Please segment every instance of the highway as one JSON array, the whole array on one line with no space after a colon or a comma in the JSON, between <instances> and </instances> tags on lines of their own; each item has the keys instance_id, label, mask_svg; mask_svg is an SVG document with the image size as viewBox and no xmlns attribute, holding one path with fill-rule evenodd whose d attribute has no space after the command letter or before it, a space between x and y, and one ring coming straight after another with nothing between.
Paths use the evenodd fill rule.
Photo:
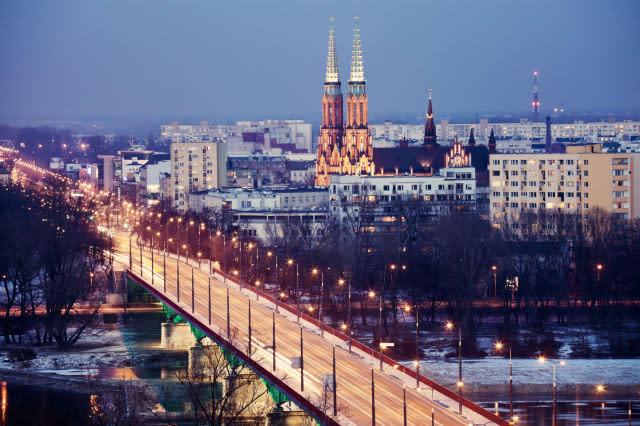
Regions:
<instances>
[{"instance_id":1,"label":"highway","mask_svg":"<svg viewBox=\"0 0 640 426\"><path fill-rule=\"evenodd\" d=\"M202 262L202 268L198 268L197 261L190 259L187 265L183 256L179 262L174 255L166 257L166 294L164 290L164 272L162 251L154 253L154 268L153 287L205 324L209 324L209 284L211 289L211 330L223 336L227 337L227 290L229 295L230 343L243 352L248 354L249 304L251 299L252 350L251 358L269 370L273 369L272 341L274 316L276 335L276 375L318 407L324 407L328 415L333 415L333 397L331 392L323 392L323 375L332 373L332 352L335 345L338 415L333 419L342 424L372 425L372 374L375 385L375 411L376 425L404 425L403 387L406 391L406 425L430 425L433 411L435 425L497 424L465 407L461 417L457 412L459 403L435 391L433 401L430 397L433 389L423 386L419 392L415 388L415 380L386 364L385 371L380 371L378 360L355 348L351 354L345 342L327 333L322 338L317 326L303 320L297 324L295 315L282 310L274 315L274 304L260 297L258 301L254 293L217 275L209 276L209 262ZM140 268L140 249L133 241L132 271L151 285L151 252L145 247L142 251L142 274ZM129 263L129 233L116 233L117 252L115 259L127 267ZM300 385L300 369L291 369L291 358L300 357L300 341L301 331L304 344L304 392ZM180 274L180 296L177 292L178 265ZM192 308L192 270L193 274L194 305Z\"/></svg>"}]
</instances>

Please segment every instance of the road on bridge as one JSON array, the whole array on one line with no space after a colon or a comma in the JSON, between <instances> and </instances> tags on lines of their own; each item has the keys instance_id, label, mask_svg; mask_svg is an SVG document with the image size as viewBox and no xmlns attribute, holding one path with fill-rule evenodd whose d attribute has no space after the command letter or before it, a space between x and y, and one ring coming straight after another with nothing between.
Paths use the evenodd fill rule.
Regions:
<instances>
[{"instance_id":1,"label":"road on bridge","mask_svg":"<svg viewBox=\"0 0 640 426\"><path fill-rule=\"evenodd\" d=\"M227 337L227 294L228 290L231 333L231 344L244 353L248 353L249 335L249 302L251 302L251 333L252 348L251 359L271 371L273 367L272 339L274 316L276 333L276 375L310 402L318 407L325 406L328 415L333 414L333 395L323 391L323 377L333 370L333 349L335 345L337 402L338 414L334 419L341 424L372 425L372 377L375 384L375 421L381 425L403 425L404 417L403 388L406 392L406 424L420 426L430 425L434 415L436 425L507 424L494 422L482 414L464 407L462 417L457 411L459 402L423 386L416 391L414 379L388 365L381 372L375 359L364 352L355 349L350 353L345 342L325 332L323 338L317 325L303 320L298 325L295 315L282 309L274 315L274 304L250 291L216 274L209 276L209 263L203 262L201 269L192 258L187 265L183 256L179 260L173 255L164 257L161 251L154 253L154 274L151 278L151 253L148 248L141 249L133 242L132 271L166 298L179 306L219 335ZM129 266L129 234L120 232L116 234L116 261ZM300 335L304 340L304 390L301 389L300 370L291 368L291 359L300 356ZM178 268L180 293L178 296ZM211 294L211 308L209 308L209 294ZM193 297L192 292L192 272L193 276Z\"/></svg>"}]
</instances>

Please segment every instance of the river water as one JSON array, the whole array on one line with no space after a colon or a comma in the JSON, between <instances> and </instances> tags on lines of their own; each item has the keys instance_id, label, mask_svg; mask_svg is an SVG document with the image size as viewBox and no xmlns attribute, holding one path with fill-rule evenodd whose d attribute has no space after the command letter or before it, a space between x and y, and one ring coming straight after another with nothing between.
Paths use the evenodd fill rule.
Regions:
<instances>
[{"instance_id":1,"label":"river water","mask_svg":"<svg viewBox=\"0 0 640 426\"><path fill-rule=\"evenodd\" d=\"M0 382L0 426L17 425L88 425L90 412L89 395ZM629 401L611 400L583 400L577 394L575 398L560 398L557 405L557 425L629 425ZM160 323L163 319L163 314L158 312L130 314L128 326L123 332L123 338L129 351L140 353L159 346ZM521 396L514 402L514 415L518 416L517 424L528 425L552 425L553 406L548 395L532 395ZM149 367L143 366L92 369L89 374L101 378L118 378L128 380L152 380L156 382L166 380L175 380L175 365ZM501 395L494 400L475 400L479 404L506 419L510 416L508 399ZM640 426L640 398L632 402L632 424ZM160 401L168 411L177 411L183 406L182 401ZM60 371L61 374L74 375L87 375L87 369L77 371Z\"/></svg>"}]
</instances>

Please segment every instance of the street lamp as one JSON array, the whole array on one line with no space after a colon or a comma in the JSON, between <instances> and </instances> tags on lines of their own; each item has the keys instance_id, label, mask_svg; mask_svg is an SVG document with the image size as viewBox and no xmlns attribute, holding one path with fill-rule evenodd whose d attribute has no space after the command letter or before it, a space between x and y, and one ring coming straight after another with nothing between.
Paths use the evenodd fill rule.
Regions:
<instances>
[{"instance_id":1,"label":"street lamp","mask_svg":"<svg viewBox=\"0 0 640 426\"><path fill-rule=\"evenodd\" d=\"M538 361L543 365L547 360L552 364L553 368L553 424L556 425L557 423L557 412L556 408L557 404L557 393L556 370L556 365L564 366L566 361L562 360L559 361L548 359L542 355L538 357Z\"/></svg>"},{"instance_id":2,"label":"street lamp","mask_svg":"<svg viewBox=\"0 0 640 426\"><path fill-rule=\"evenodd\" d=\"M509 383L510 405L510 418L513 419L513 391L512 368L512 349L510 344L509 347ZM504 346L503 342L497 341L494 345L496 351L501 352Z\"/></svg>"},{"instance_id":3,"label":"street lamp","mask_svg":"<svg viewBox=\"0 0 640 426\"><path fill-rule=\"evenodd\" d=\"M497 299L497 266L495 265L494 264L491 268L493 272L494 278L494 300Z\"/></svg>"},{"instance_id":4,"label":"street lamp","mask_svg":"<svg viewBox=\"0 0 640 426\"><path fill-rule=\"evenodd\" d=\"M420 374L419 373L420 364L419 341L419 316L418 305L416 304L415 312L416 336L416 359L415 363L416 369L416 389L419 389L420 380L419 379ZM411 307L407 304L404 309L407 314L411 311Z\"/></svg>"},{"instance_id":5,"label":"street lamp","mask_svg":"<svg viewBox=\"0 0 640 426\"><path fill-rule=\"evenodd\" d=\"M349 352L351 352L351 339L352 335L351 328L351 281L348 284L348 298L347 302L348 308L348 313L347 324L343 324L342 327L343 330L348 330L348 334ZM338 281L338 286L342 286L346 283L344 279L340 278Z\"/></svg>"},{"instance_id":6,"label":"street lamp","mask_svg":"<svg viewBox=\"0 0 640 426\"><path fill-rule=\"evenodd\" d=\"M319 271L321 275L321 298L319 306L319 317L318 317L321 324L321 335L323 338L324 332L323 314L324 294L324 272L319 270L318 268L313 268L312 270L312 274L317 275Z\"/></svg>"},{"instance_id":7,"label":"street lamp","mask_svg":"<svg viewBox=\"0 0 640 426\"><path fill-rule=\"evenodd\" d=\"M601 272L603 269L603 265L599 263L596 266L597 273L597 277L598 283L600 280L600 276Z\"/></svg>"},{"instance_id":8,"label":"street lamp","mask_svg":"<svg viewBox=\"0 0 640 426\"><path fill-rule=\"evenodd\" d=\"M225 285L226 283L226 276L227 272L226 267L226 235L219 230L215 232L217 236L222 236L223 240L223 255L222 253L223 261L224 278L223 278Z\"/></svg>"},{"instance_id":9,"label":"street lamp","mask_svg":"<svg viewBox=\"0 0 640 426\"><path fill-rule=\"evenodd\" d=\"M462 390L464 383L462 380L462 346L461 327L459 323L458 325L458 363L459 369L458 380L457 384L459 396L459 412L462 416ZM454 324L450 321L445 324L445 327L449 330L453 329Z\"/></svg>"},{"instance_id":10,"label":"street lamp","mask_svg":"<svg viewBox=\"0 0 640 426\"><path fill-rule=\"evenodd\" d=\"M276 291L279 292L280 288L278 282L278 261L277 252L268 251L266 256L270 257L274 256L275 258L275 269ZM275 308L277 312L278 307L277 300L275 303Z\"/></svg>"},{"instance_id":11,"label":"street lamp","mask_svg":"<svg viewBox=\"0 0 640 426\"><path fill-rule=\"evenodd\" d=\"M299 266L297 262L296 263L296 301L297 319L297 323L301 322L300 321L300 316L299 295ZM287 260L287 264L288 266L292 266L294 262L295 261L291 258Z\"/></svg>"},{"instance_id":12,"label":"street lamp","mask_svg":"<svg viewBox=\"0 0 640 426\"><path fill-rule=\"evenodd\" d=\"M378 329L380 348L380 370L383 371L382 354L382 312L382 292L378 295L379 303ZM370 291L368 295L370 299L374 299L376 295L374 291ZM374 346L372 343L372 348Z\"/></svg>"}]
</instances>

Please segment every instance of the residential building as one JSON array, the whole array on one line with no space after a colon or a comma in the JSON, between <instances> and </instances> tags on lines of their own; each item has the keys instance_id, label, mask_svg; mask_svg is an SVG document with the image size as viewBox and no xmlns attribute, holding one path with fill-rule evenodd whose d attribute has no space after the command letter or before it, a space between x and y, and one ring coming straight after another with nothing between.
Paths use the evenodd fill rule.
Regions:
<instances>
[{"instance_id":1,"label":"residential building","mask_svg":"<svg viewBox=\"0 0 640 426\"><path fill-rule=\"evenodd\" d=\"M281 231L280 225L287 222L304 223L316 229L326 222L327 216L328 192L326 188L304 187L282 187L259 190L234 188L226 188L189 194L189 210L200 212L207 208L227 212L231 215L233 223L246 234L258 237L265 240L268 236Z\"/></svg>"},{"instance_id":2,"label":"residential building","mask_svg":"<svg viewBox=\"0 0 640 426\"><path fill-rule=\"evenodd\" d=\"M640 217L640 153L603 153L601 144L584 144L582 145L566 145L566 153L514 154L491 154L489 167L490 179L490 209L492 221L497 224L517 218L520 212L545 210L551 212L560 212L584 214L597 207L613 214L618 218L633 219Z\"/></svg>"},{"instance_id":3,"label":"residential building","mask_svg":"<svg viewBox=\"0 0 640 426\"><path fill-rule=\"evenodd\" d=\"M138 201L139 202L150 206L158 203L161 198L161 177L171 172L171 164L170 160L160 160L162 161L151 160L141 167L139 170Z\"/></svg>"},{"instance_id":4,"label":"residential building","mask_svg":"<svg viewBox=\"0 0 640 426\"><path fill-rule=\"evenodd\" d=\"M222 142L185 142L170 144L171 180L172 185L171 196L173 205L180 212L184 212L188 207L188 193L219 188L226 185L227 165L226 144Z\"/></svg>"},{"instance_id":5,"label":"residential building","mask_svg":"<svg viewBox=\"0 0 640 426\"><path fill-rule=\"evenodd\" d=\"M489 123L487 119L482 119L477 123L451 123L444 119L435 125L436 133L439 141L452 141L457 138L463 140L469 137L472 128L476 137L485 143L493 129L496 139L544 139L546 135L546 124L542 122L532 122L524 118L518 122L504 123ZM576 121L572 123L551 123L551 130L552 139L561 141L566 140L572 141L579 140L602 142L636 139L640 137L640 121L625 120L621 122L609 121L592 122ZM373 140L387 140L391 141L408 140L422 140L424 126L417 124L402 124L390 122L385 122L381 124L369 124Z\"/></svg>"},{"instance_id":6,"label":"residential building","mask_svg":"<svg viewBox=\"0 0 640 426\"><path fill-rule=\"evenodd\" d=\"M347 175L332 175L330 183L330 197L329 214L341 223L351 226L357 223L364 231L377 232L391 231L404 221L403 212L406 206L411 204L420 211L420 221L426 225L439 216L448 212L453 207L475 211L477 201L475 168L466 163L458 167L449 167L441 168L436 175L420 174L359 176Z\"/></svg>"}]
</instances>

